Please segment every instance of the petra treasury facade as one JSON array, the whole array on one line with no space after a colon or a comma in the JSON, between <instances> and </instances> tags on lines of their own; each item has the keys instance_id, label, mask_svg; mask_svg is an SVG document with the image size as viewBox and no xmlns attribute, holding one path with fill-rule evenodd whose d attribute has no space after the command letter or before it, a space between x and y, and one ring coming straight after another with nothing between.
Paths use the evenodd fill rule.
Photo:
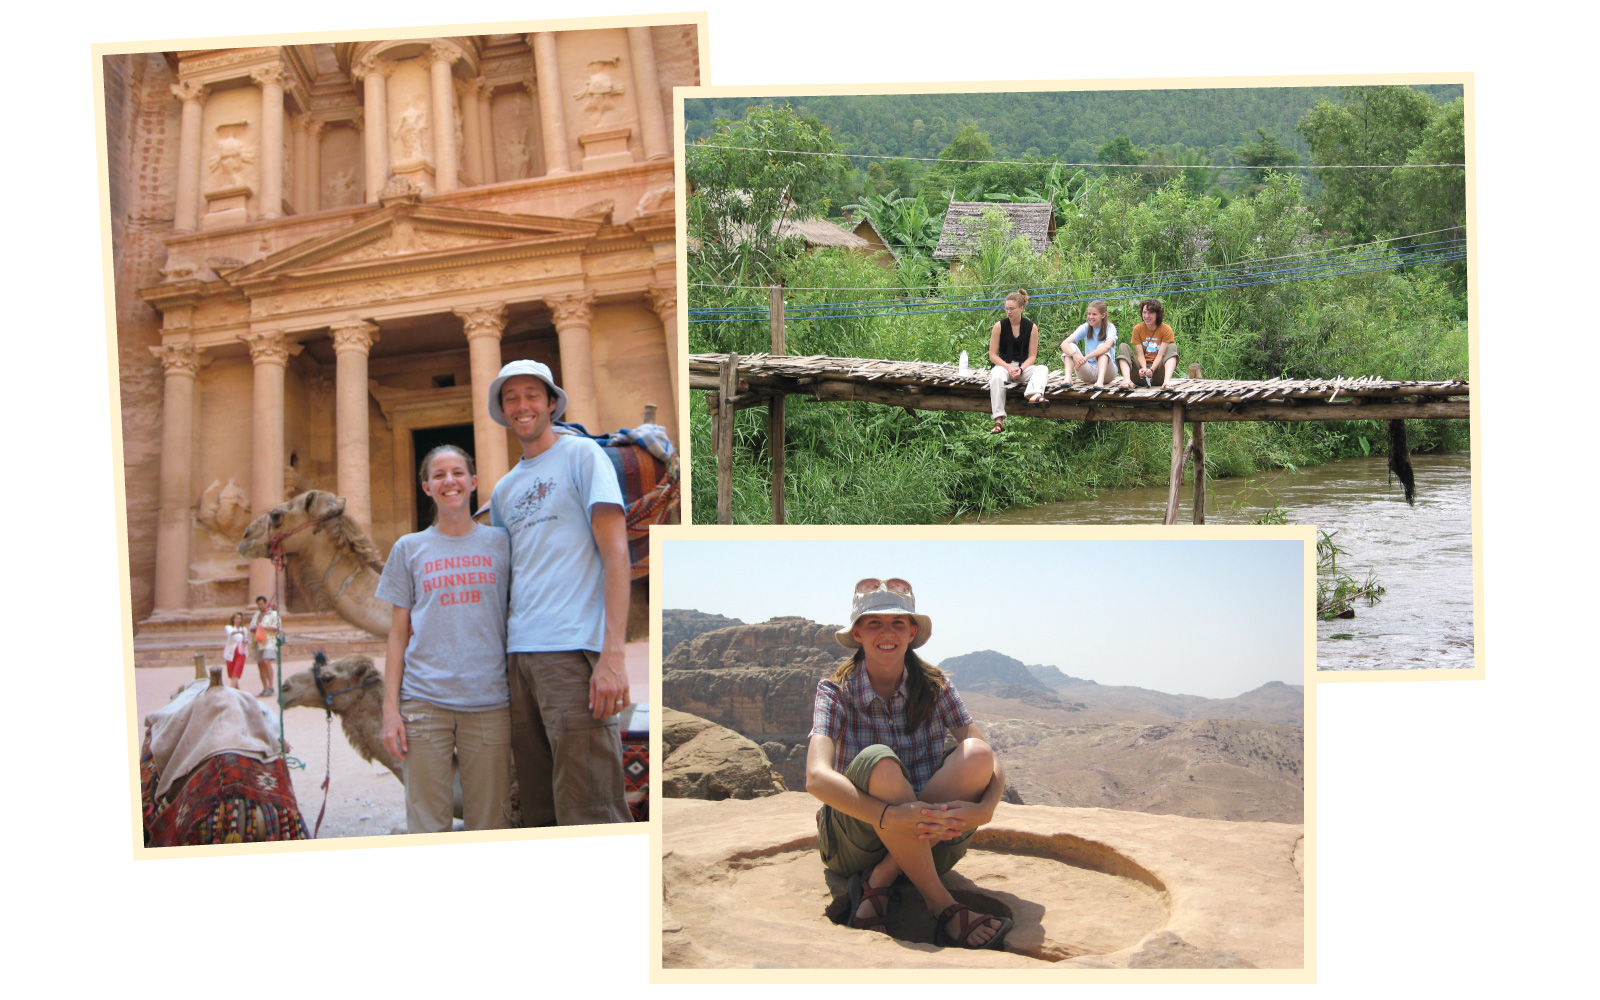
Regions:
<instances>
[{"instance_id":1,"label":"petra treasury facade","mask_svg":"<svg viewBox=\"0 0 1600 1000\"><path fill-rule=\"evenodd\" d=\"M384 555L397 537L425 525L430 514L416 487L416 462L435 443L459 442L477 456L481 504L517 455L515 439L488 418L483 389L505 361L529 357L548 364L570 397L567 418L597 433L638 424L648 403L676 442L676 300L671 88L699 83L700 38L694 24L110 55L103 60L131 600L136 633L176 632L216 624L274 585L271 562L240 558L234 547L252 518L307 488L336 491ZM285 610L312 612L291 591Z\"/></svg>"}]
</instances>

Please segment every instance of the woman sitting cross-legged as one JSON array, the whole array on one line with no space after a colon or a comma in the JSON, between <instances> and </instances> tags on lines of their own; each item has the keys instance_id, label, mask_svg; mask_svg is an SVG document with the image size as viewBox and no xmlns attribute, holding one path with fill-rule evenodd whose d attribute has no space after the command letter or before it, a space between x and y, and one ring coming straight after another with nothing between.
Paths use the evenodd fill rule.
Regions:
<instances>
[{"instance_id":1,"label":"woman sitting cross-legged","mask_svg":"<svg viewBox=\"0 0 1600 1000\"><path fill-rule=\"evenodd\" d=\"M849 879L852 928L882 928L887 922L891 886L903 872L936 916L936 944L999 950L1013 920L980 914L955 901L940 879L964 855L974 831L991 820L1004 788L1003 768L945 675L913 652L931 636L930 616L916 614L913 591L905 580L867 578L856 584L849 628L836 633L837 642L855 652L832 676L819 682L807 755L807 790L824 803L818 814L818 844L825 867ZM946 732L955 738L955 746L944 749Z\"/></svg>"}]
</instances>

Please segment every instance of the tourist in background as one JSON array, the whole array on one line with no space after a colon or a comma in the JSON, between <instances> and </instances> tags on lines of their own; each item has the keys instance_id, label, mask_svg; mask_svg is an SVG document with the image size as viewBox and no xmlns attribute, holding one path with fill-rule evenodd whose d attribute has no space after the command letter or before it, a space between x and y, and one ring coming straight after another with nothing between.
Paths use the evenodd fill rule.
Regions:
<instances>
[{"instance_id":1,"label":"tourist in background","mask_svg":"<svg viewBox=\"0 0 1600 1000\"><path fill-rule=\"evenodd\" d=\"M427 529L400 537L389 554L375 596L394 605L387 649L382 708L382 738L386 749L404 763L407 829L411 833L450 831L453 823L453 778L459 769L464 826L468 830L504 829L510 826L512 752L505 646L511 543L505 530L474 522L469 498L478 484L472 457L455 445L441 445L427 452L419 473L423 492L434 501L435 519Z\"/></svg>"},{"instance_id":2,"label":"tourist in background","mask_svg":"<svg viewBox=\"0 0 1600 1000\"><path fill-rule=\"evenodd\" d=\"M261 697L273 695L276 687L274 669L279 653L276 640L281 623L278 613L269 603L265 596L257 596L256 601L256 610L249 623L250 643L250 656L257 663L262 686Z\"/></svg>"},{"instance_id":3,"label":"tourist in background","mask_svg":"<svg viewBox=\"0 0 1600 1000\"><path fill-rule=\"evenodd\" d=\"M1172 327L1164 322L1164 308L1158 299L1150 298L1140 304L1142 321L1133 328L1130 340L1118 349L1117 361L1124 381L1133 386L1169 386L1179 358Z\"/></svg>"},{"instance_id":4,"label":"tourist in background","mask_svg":"<svg viewBox=\"0 0 1600 1000\"><path fill-rule=\"evenodd\" d=\"M1026 381L1025 397L1031 403L1041 403L1049 372L1047 366L1036 364L1039 333L1037 325L1022 315L1029 297L1025 289L1018 289L1007 296L1004 304L1005 318L995 323L991 330L989 356L992 366L989 377L993 426L990 433L1003 433L1006 414L1005 399L1007 382Z\"/></svg>"},{"instance_id":5,"label":"tourist in background","mask_svg":"<svg viewBox=\"0 0 1600 1000\"><path fill-rule=\"evenodd\" d=\"M964 855L973 833L992 818L1004 790L1004 770L947 677L913 652L931 636L931 617L917 614L912 589L906 580L866 578L854 587L849 627L836 633L836 640L854 654L818 685L807 755L807 790L824 803L818 813L818 845L826 868L849 880L850 926L858 929L886 927L893 883L903 873L918 890L929 912L936 914L936 944L999 950L1013 919L979 914L956 901L940 879ZM954 737L954 746L944 750L946 733Z\"/></svg>"},{"instance_id":6,"label":"tourist in background","mask_svg":"<svg viewBox=\"0 0 1600 1000\"><path fill-rule=\"evenodd\" d=\"M1109 383L1116 356L1117 328L1107 320L1108 308L1104 301L1096 300L1089 303L1086 310L1086 322L1080 325L1061 345L1064 364L1076 383L1104 386Z\"/></svg>"},{"instance_id":7,"label":"tourist in background","mask_svg":"<svg viewBox=\"0 0 1600 1000\"><path fill-rule=\"evenodd\" d=\"M246 657L248 641L243 612L234 612L225 628L225 642L223 658L226 669L226 675L231 686L238 690Z\"/></svg>"}]
</instances>

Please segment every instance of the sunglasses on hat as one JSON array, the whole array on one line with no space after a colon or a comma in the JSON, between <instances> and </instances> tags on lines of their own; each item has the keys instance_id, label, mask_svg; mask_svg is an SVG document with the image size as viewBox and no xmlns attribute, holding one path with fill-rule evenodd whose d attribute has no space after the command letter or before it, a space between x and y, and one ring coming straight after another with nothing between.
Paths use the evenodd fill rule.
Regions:
<instances>
[{"instance_id":1,"label":"sunglasses on hat","mask_svg":"<svg viewBox=\"0 0 1600 1000\"><path fill-rule=\"evenodd\" d=\"M911 596L913 592L910 584L902 578L895 578L881 579L868 577L857 582L855 589L856 595L862 595L884 590L889 592L906 596Z\"/></svg>"}]
</instances>

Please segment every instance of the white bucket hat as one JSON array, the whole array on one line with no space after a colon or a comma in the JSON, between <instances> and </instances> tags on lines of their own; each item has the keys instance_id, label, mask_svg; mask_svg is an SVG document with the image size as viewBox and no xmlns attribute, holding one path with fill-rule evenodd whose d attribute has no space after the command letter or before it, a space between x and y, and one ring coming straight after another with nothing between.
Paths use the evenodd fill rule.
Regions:
<instances>
[{"instance_id":1,"label":"white bucket hat","mask_svg":"<svg viewBox=\"0 0 1600 1000\"><path fill-rule=\"evenodd\" d=\"M550 369L542 363L529 359L511 361L504 365L495 379L490 383L488 391L488 409L491 419L496 423L509 429L511 426L504 413L501 400L501 389L505 382L514 376L525 375L535 377L546 383L555 392L556 400L552 416L556 420L562 419L567 407L567 395L555 383Z\"/></svg>"},{"instance_id":2,"label":"white bucket hat","mask_svg":"<svg viewBox=\"0 0 1600 1000\"><path fill-rule=\"evenodd\" d=\"M885 581L867 578L859 582L853 595L849 626L836 632L835 638L840 645L852 650L861 648L861 643L850 634L855 624L861 617L872 614L887 615L904 615L913 619L917 626L917 634L909 646L914 649L923 645L931 635L931 617L915 613L915 599L909 584L895 578ZM888 583L904 584L905 593L889 588ZM875 588L863 591L861 586L875 583Z\"/></svg>"}]
</instances>

